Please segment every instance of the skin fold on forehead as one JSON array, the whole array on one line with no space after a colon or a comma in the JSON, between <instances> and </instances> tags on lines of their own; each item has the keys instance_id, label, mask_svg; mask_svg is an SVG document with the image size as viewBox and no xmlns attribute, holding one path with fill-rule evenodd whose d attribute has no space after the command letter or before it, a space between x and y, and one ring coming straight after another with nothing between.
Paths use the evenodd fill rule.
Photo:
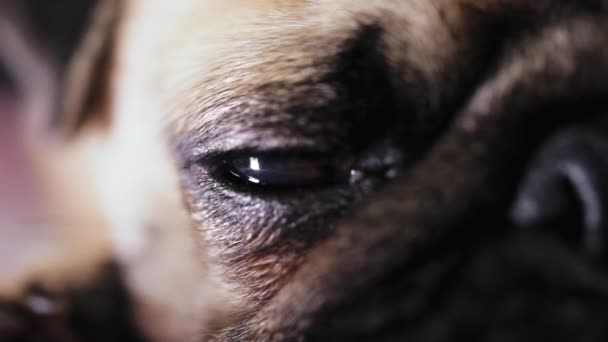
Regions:
<instances>
[{"instance_id":1,"label":"skin fold on forehead","mask_svg":"<svg viewBox=\"0 0 608 342\"><path fill-rule=\"evenodd\" d=\"M362 26L377 26L386 31L385 48L401 52L393 55L415 65L426 78L437 78L439 71L434 66L444 63L455 52L450 31L464 31L468 20L461 20L467 11L449 1L412 1L395 4L383 1L359 2L302 1L294 2L272 1L241 1L237 2L205 1L184 1L168 7L165 2L145 2L132 1L127 5L125 22L122 26L118 50L120 55L118 75L125 75L119 84L134 83L144 94L154 94L155 105L163 109L163 117L153 119L175 124L172 130L190 129L222 113L202 110L225 98L240 98L264 84L280 81L288 85L316 77L330 67L324 64L344 46ZM415 48L404 49L403 43L410 37L426 37L415 41ZM163 17L166 24L161 27L153 23L159 15ZM392 60L396 64L406 61ZM154 114L146 113L148 119Z\"/></svg>"}]
</instances>

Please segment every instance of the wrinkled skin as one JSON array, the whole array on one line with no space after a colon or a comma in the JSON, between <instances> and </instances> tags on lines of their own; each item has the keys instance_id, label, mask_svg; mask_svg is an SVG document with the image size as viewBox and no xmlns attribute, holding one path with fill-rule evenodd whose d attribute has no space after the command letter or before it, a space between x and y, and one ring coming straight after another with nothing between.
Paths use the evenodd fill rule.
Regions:
<instances>
[{"instance_id":1,"label":"wrinkled skin","mask_svg":"<svg viewBox=\"0 0 608 342\"><path fill-rule=\"evenodd\" d=\"M205 247L198 256L213 273L214 281L231 289L226 311L199 324L201 333L192 340L245 341L605 341L608 337L607 217L608 213L608 4L604 1L433 1L438 16L408 16L409 10L427 12L422 2L331 3L342 16L321 10L331 24L305 25L310 18L287 6L280 8L290 20L302 22L305 29L289 25L289 34L271 35L281 25L264 17L254 24L268 30L248 31L227 39L217 27L205 38L221 40L199 57L215 67L195 81L181 77L184 59L189 66L200 42L169 24L163 34L180 36L187 44L162 45L164 36L151 39L154 44L130 47L141 38L137 24L158 19L138 17L134 6L123 19L125 39L115 46L117 65L130 65L128 49L157 47L174 62L142 63L143 74L157 81L163 98L133 80L130 68L111 70L126 76L114 91L136 88L140 103L154 100L169 127L153 127L165 133L157 145L137 144L137 152L165 146L170 156L159 161L175 166L179 186L171 189L188 215L192 238ZM387 148L400 156L398 172L380 181L370 180L366 186L276 193L226 186L190 156L200 144L244 144L243 131L257 146L287 132L296 146L312 136L313 147L335 148L332 138L347 153L375 154ZM152 340L168 340L180 334L151 332L162 319L144 307L136 268L157 254L151 237L139 259L113 255L108 258L117 267L92 292L113 305L106 311L90 310L80 294L88 289L65 290L61 298L73 305L57 324L68 334L44 336L57 341L100 337L90 322L115 323L107 317L119 317L124 324L111 339L132 340L140 335ZM27 326L41 323L22 303L9 303L4 310ZM88 116L78 118L75 135L85 136L100 122ZM100 129L127 132L135 127L118 127L122 120L105 121ZM166 233L160 220L138 217L154 226L159 237ZM12 331L9 337L35 341L39 337ZM156 197L142 192L132 196L142 202ZM205 21L197 21L198 32L207 33ZM305 68L308 55L315 56L312 68ZM118 103L114 119L126 115ZM428 22L432 30L415 30ZM288 227L276 222L299 222ZM247 28L247 16L238 17ZM280 3L262 2L272 8Z\"/></svg>"}]
</instances>

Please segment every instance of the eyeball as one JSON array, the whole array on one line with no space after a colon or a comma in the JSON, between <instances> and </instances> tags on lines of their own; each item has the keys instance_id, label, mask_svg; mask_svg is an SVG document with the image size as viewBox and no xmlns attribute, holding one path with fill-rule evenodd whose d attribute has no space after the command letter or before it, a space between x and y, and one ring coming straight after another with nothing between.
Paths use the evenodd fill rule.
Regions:
<instances>
[{"instance_id":1,"label":"eyeball","mask_svg":"<svg viewBox=\"0 0 608 342\"><path fill-rule=\"evenodd\" d=\"M336 159L316 157L274 155L263 155L256 155L242 156L224 160L224 172L228 179L245 183L255 186L274 188L298 188L333 184L344 181L348 181L348 166Z\"/></svg>"}]
</instances>

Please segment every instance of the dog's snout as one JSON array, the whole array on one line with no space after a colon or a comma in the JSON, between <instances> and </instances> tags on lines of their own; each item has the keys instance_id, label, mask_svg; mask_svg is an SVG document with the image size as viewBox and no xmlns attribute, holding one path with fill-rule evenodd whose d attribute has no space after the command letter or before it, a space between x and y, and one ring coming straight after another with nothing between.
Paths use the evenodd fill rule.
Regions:
<instances>
[{"instance_id":1,"label":"dog's snout","mask_svg":"<svg viewBox=\"0 0 608 342\"><path fill-rule=\"evenodd\" d=\"M582 248L588 253L597 257L605 252L608 241L606 234L608 205L608 180L604 177L608 169L608 127L605 121L567 130L559 133L545 145L531 166L518 195L512 213L513 219L517 225L525 227L544 227L564 240Z\"/></svg>"}]
</instances>

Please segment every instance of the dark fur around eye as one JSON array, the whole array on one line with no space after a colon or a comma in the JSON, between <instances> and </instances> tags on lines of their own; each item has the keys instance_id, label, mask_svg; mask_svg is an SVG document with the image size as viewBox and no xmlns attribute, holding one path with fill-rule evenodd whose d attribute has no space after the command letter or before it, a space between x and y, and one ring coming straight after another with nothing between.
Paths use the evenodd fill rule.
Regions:
<instances>
[{"instance_id":1,"label":"dark fur around eye","mask_svg":"<svg viewBox=\"0 0 608 342\"><path fill-rule=\"evenodd\" d=\"M252 88L243 87L242 93L230 94L221 101L202 102L193 108L188 117L192 120L192 127L175 137L174 144L180 160L182 180L190 209L202 227L208 227L205 233L213 244L222 244L222 260L232 260L246 255L249 248L256 251L288 240L286 236L297 236L294 240L320 239L331 231L333 225L346 211L418 158L442 130L446 115L442 115L415 94L398 92L385 57L381 38L383 30L373 25L361 29L345 42L341 53L321 58L312 66L320 70L314 78L301 83L273 82ZM226 109L226 115L212 116L202 124L195 121L204 113L218 111ZM424 88L422 80L415 76L406 87L412 91ZM235 255L226 253L226 244ZM451 105L439 107L449 112Z\"/></svg>"}]
</instances>

